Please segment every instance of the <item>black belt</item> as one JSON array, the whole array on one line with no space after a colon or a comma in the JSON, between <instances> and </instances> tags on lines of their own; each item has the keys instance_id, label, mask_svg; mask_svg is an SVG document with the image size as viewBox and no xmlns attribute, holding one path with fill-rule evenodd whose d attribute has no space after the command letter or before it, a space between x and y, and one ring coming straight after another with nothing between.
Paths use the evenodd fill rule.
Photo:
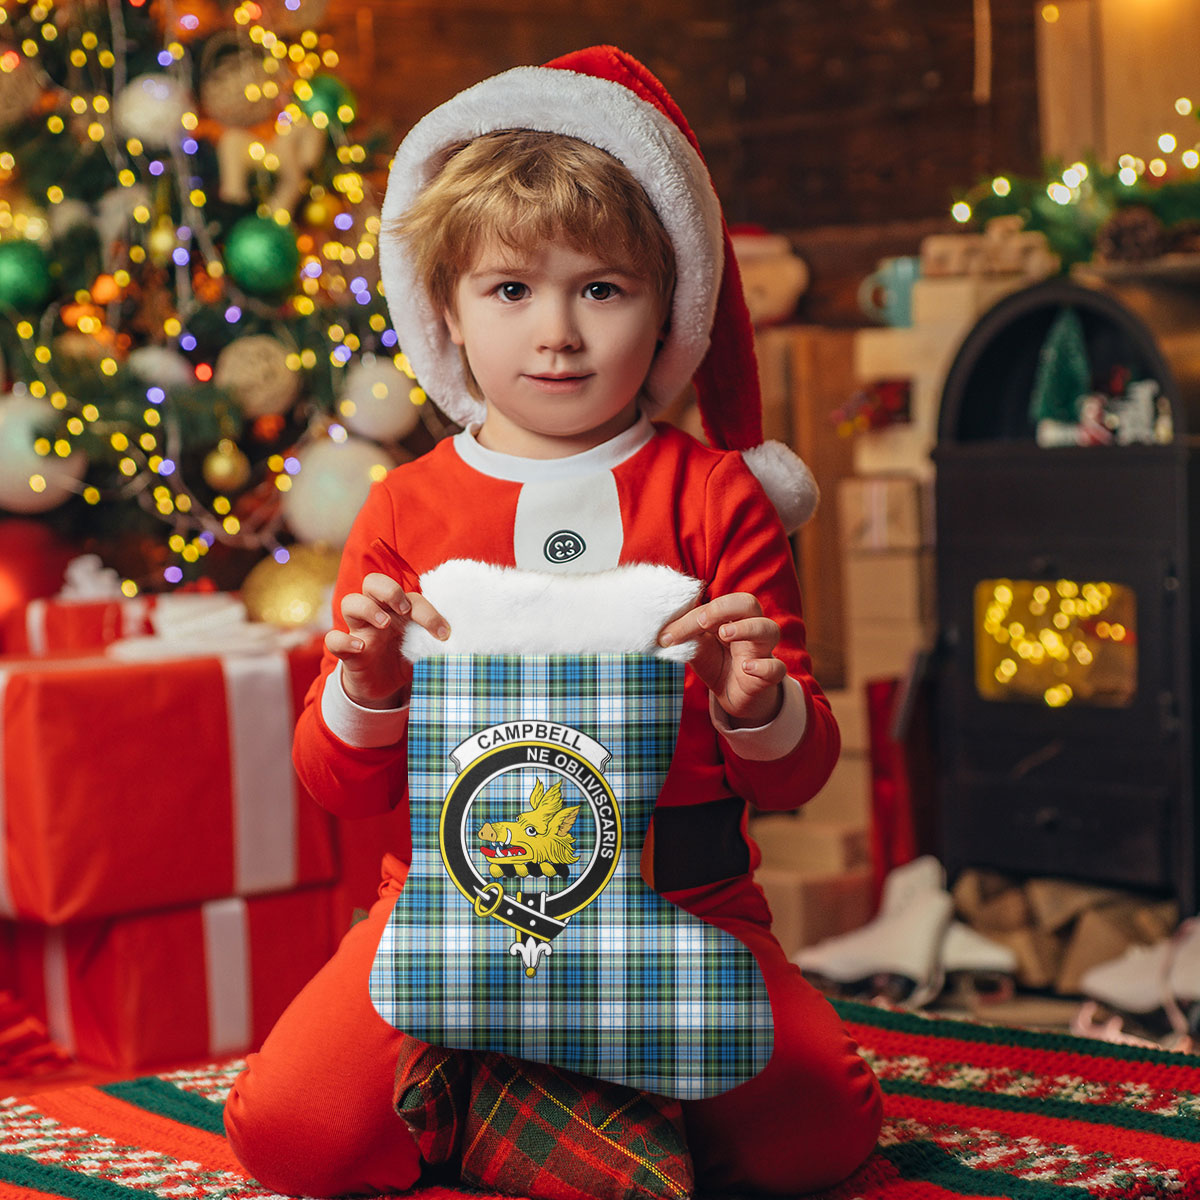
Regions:
<instances>
[{"instance_id":1,"label":"black belt","mask_svg":"<svg viewBox=\"0 0 1200 1200\"><path fill-rule=\"evenodd\" d=\"M656 807L652 822L654 887L659 893L697 887L748 873L750 868L750 853L741 828L746 803L738 797L728 797L695 805Z\"/></svg>"}]
</instances>

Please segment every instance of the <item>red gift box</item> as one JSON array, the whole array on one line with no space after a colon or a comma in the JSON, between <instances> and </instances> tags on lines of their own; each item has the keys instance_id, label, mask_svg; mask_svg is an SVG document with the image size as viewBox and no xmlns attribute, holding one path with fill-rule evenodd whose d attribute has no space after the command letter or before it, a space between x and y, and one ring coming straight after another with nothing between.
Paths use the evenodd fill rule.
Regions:
<instances>
[{"instance_id":1,"label":"red gift box","mask_svg":"<svg viewBox=\"0 0 1200 1200\"><path fill-rule=\"evenodd\" d=\"M327 961L334 948L329 887L318 887L261 897L222 899L190 907L51 928L23 922L15 926L15 963L19 995L32 1013L45 1021L52 1039L82 1061L124 1072L241 1054L259 1045L292 998Z\"/></svg>"},{"instance_id":2,"label":"red gift box","mask_svg":"<svg viewBox=\"0 0 1200 1200\"><path fill-rule=\"evenodd\" d=\"M146 635L153 633L151 616L155 602L154 596L140 596L128 599L86 600L35 599L13 613L5 625L4 652L34 654L96 650L123 638Z\"/></svg>"},{"instance_id":3,"label":"red gift box","mask_svg":"<svg viewBox=\"0 0 1200 1200\"><path fill-rule=\"evenodd\" d=\"M0 658L0 828L5 836L0 861L0 914L55 925L77 920L152 910L228 896L272 893L337 879L338 863L332 820L296 781L290 756L293 722L320 661L318 641L287 652L129 663L98 657Z\"/></svg>"}]
</instances>

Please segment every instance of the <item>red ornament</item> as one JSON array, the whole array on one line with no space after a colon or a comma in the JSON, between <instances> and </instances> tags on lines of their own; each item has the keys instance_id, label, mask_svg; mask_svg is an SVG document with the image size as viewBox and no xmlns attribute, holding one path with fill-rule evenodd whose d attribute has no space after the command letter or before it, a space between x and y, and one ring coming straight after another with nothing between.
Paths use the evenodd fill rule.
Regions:
<instances>
[{"instance_id":1,"label":"red ornament","mask_svg":"<svg viewBox=\"0 0 1200 1200\"><path fill-rule=\"evenodd\" d=\"M251 426L254 438L262 443L269 443L275 440L283 432L286 422L282 414L266 414L255 419Z\"/></svg>"},{"instance_id":2,"label":"red ornament","mask_svg":"<svg viewBox=\"0 0 1200 1200\"><path fill-rule=\"evenodd\" d=\"M13 623L24 621L24 611L30 601L57 593L62 585L66 564L78 554L78 549L65 542L48 526L29 519L0 517L0 650L15 640L8 631Z\"/></svg>"}]
</instances>

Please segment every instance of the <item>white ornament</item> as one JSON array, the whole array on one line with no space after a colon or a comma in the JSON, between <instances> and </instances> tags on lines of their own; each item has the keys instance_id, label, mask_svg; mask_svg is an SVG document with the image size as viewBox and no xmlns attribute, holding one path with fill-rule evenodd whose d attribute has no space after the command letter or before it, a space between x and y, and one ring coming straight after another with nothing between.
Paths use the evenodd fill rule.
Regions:
<instances>
[{"instance_id":1,"label":"white ornament","mask_svg":"<svg viewBox=\"0 0 1200 1200\"><path fill-rule=\"evenodd\" d=\"M194 370L188 360L179 352L167 347L147 345L133 350L127 358L127 366L139 380L149 385L155 385L165 388L182 388L195 384Z\"/></svg>"},{"instance_id":2,"label":"white ornament","mask_svg":"<svg viewBox=\"0 0 1200 1200\"><path fill-rule=\"evenodd\" d=\"M78 226L90 226L93 222L93 214L90 206L82 200L69 198L49 207L47 214L48 227L51 237L56 239L60 238Z\"/></svg>"},{"instance_id":3,"label":"white ornament","mask_svg":"<svg viewBox=\"0 0 1200 1200\"><path fill-rule=\"evenodd\" d=\"M419 409L409 398L415 382L395 366L391 358L367 353L348 369L338 409L339 418L352 432L371 439L384 442L400 440L412 432L420 421Z\"/></svg>"},{"instance_id":4,"label":"white ornament","mask_svg":"<svg viewBox=\"0 0 1200 1200\"><path fill-rule=\"evenodd\" d=\"M300 394L301 376L287 365L288 351L278 340L269 335L248 335L229 343L219 354L214 373L214 384L229 390L240 408L251 419L266 415L284 414Z\"/></svg>"},{"instance_id":5,"label":"white ornament","mask_svg":"<svg viewBox=\"0 0 1200 1200\"><path fill-rule=\"evenodd\" d=\"M301 118L280 129L267 141L250 130L231 126L222 131L217 142L219 193L222 200L232 204L245 204L251 200L250 179L257 172L259 161L255 148L262 146L279 161L274 173L275 185L266 203L271 210L285 209L291 212L311 187L310 173L321 163L328 134Z\"/></svg>"},{"instance_id":6,"label":"white ornament","mask_svg":"<svg viewBox=\"0 0 1200 1200\"><path fill-rule=\"evenodd\" d=\"M350 437L343 441L324 439L313 443L298 453L301 469L293 478L292 487L283 495L282 510L285 521L299 540L308 544L322 543L339 548L345 543L354 520L366 498L373 482L393 466L393 462L382 448L366 440Z\"/></svg>"},{"instance_id":7,"label":"white ornament","mask_svg":"<svg viewBox=\"0 0 1200 1200\"><path fill-rule=\"evenodd\" d=\"M262 52L251 52L235 48L234 52L216 56L204 74L200 86L200 98L206 114L223 125L250 127L273 117L280 105L267 91L272 78L265 65Z\"/></svg>"},{"instance_id":8,"label":"white ornament","mask_svg":"<svg viewBox=\"0 0 1200 1200\"><path fill-rule=\"evenodd\" d=\"M182 137L182 118L193 106L193 101L184 85L171 76L154 73L135 77L115 98L113 105L114 128L125 138L138 138L147 148L160 149L175 145Z\"/></svg>"},{"instance_id":9,"label":"white ornament","mask_svg":"<svg viewBox=\"0 0 1200 1200\"><path fill-rule=\"evenodd\" d=\"M35 451L35 443L55 421L55 411L49 402L32 396L22 387L5 396L0 396L0 508L15 513L39 513L55 508L73 493L86 468L86 457L78 450L65 459L53 454L42 456Z\"/></svg>"}]
</instances>

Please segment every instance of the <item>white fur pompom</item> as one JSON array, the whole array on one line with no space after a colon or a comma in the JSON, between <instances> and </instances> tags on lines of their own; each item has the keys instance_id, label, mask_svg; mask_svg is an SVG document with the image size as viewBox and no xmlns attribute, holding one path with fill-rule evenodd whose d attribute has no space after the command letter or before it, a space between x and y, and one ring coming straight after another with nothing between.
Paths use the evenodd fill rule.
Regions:
<instances>
[{"instance_id":1,"label":"white fur pompom","mask_svg":"<svg viewBox=\"0 0 1200 1200\"><path fill-rule=\"evenodd\" d=\"M779 515L786 531L790 534L810 519L816 510L820 494L818 485L807 465L788 447L777 441L768 441L742 452L742 457L763 488Z\"/></svg>"}]
</instances>

